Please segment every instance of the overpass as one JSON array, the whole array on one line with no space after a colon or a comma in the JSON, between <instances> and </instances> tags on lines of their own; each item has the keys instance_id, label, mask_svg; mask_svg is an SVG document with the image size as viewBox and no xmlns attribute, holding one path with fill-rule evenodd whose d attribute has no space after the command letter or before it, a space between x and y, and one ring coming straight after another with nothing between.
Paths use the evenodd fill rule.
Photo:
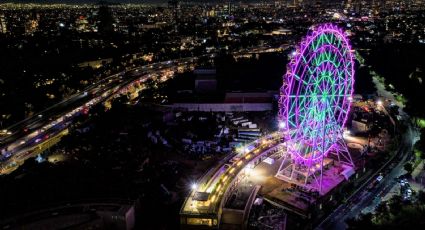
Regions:
<instances>
[{"instance_id":1,"label":"overpass","mask_svg":"<svg viewBox=\"0 0 425 230\"><path fill-rule=\"evenodd\" d=\"M198 182L187 197L180 211L180 221L183 228L189 229L210 228L214 229L219 227L224 204L232 193L238 182L238 176L243 170L259 163L267 157L279 150L281 143L281 135L277 132L262 137L231 154L218 163L215 167L211 168Z\"/></svg>"}]
</instances>

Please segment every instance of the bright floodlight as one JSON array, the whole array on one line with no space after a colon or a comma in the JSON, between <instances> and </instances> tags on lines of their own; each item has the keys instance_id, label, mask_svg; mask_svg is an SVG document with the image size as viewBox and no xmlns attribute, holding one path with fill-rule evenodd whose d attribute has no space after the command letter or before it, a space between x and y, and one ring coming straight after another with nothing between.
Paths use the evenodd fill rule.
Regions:
<instances>
[{"instance_id":1,"label":"bright floodlight","mask_svg":"<svg viewBox=\"0 0 425 230\"><path fill-rule=\"evenodd\" d=\"M192 191L193 190L196 190L198 187L199 186L195 183L194 182L191 186Z\"/></svg>"},{"instance_id":2,"label":"bright floodlight","mask_svg":"<svg viewBox=\"0 0 425 230\"><path fill-rule=\"evenodd\" d=\"M253 170L250 166L246 166L245 169L245 171L249 176Z\"/></svg>"},{"instance_id":3,"label":"bright floodlight","mask_svg":"<svg viewBox=\"0 0 425 230\"><path fill-rule=\"evenodd\" d=\"M343 137L345 138L349 136L351 134L350 130L345 130L343 133Z\"/></svg>"},{"instance_id":4,"label":"bright floodlight","mask_svg":"<svg viewBox=\"0 0 425 230\"><path fill-rule=\"evenodd\" d=\"M303 175L309 176L315 174L318 170L322 173L321 163L324 157L330 152L338 152L344 126L346 122L351 105L351 99L353 94L354 76L354 63L352 50L345 33L336 26L329 24L324 24L314 28L302 42L293 58L288 65L280 95L279 108L279 126L284 134L288 147L288 152L297 166L291 172L290 178L293 179L293 171L297 168L303 168L307 170ZM281 171L283 163L277 175L283 175ZM309 183L307 178L305 184Z\"/></svg>"}]
</instances>

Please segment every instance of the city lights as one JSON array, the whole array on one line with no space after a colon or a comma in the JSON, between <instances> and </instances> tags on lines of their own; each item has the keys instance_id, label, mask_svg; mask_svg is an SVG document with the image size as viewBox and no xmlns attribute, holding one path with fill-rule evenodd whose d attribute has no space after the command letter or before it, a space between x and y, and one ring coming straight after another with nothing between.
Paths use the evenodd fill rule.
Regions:
<instances>
[{"instance_id":1,"label":"city lights","mask_svg":"<svg viewBox=\"0 0 425 230\"><path fill-rule=\"evenodd\" d=\"M78 226L89 229L227 229L353 229L362 226L366 229L420 228L425 202L424 138L425 128L424 84L425 0L374 0L198 1L171 1L9 0L0 4L0 54L2 65L0 69L0 195L2 199L0 229L36 229Z\"/></svg>"}]
</instances>

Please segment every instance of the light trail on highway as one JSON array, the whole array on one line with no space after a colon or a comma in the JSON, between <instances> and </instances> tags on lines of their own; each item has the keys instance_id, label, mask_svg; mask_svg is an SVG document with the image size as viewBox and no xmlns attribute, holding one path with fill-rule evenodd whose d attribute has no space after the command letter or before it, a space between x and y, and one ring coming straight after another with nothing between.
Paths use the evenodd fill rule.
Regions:
<instances>
[{"instance_id":1,"label":"light trail on highway","mask_svg":"<svg viewBox=\"0 0 425 230\"><path fill-rule=\"evenodd\" d=\"M127 88L135 83L142 83L149 79L157 79L161 82L169 79L182 69L186 69L191 66L193 67L200 58L213 58L217 55L213 53L194 57L189 57L149 64L120 72L107 77L91 85L85 89L42 111L9 127L6 129L9 134L0 136L0 175L9 173L15 169L20 163L33 156L26 151L40 145L63 130L69 127L74 117L78 116L83 110L88 109L97 104L108 100L127 91ZM268 47L255 47L248 49L243 49L233 52L233 55L240 55L246 53L250 54L255 53L281 52L289 48L289 45L278 49L271 49ZM19 156L23 153L26 156ZM45 139L41 138L42 135Z\"/></svg>"},{"instance_id":2,"label":"light trail on highway","mask_svg":"<svg viewBox=\"0 0 425 230\"><path fill-rule=\"evenodd\" d=\"M70 126L73 122L73 119L83 113L87 113L89 109L98 104L106 101L116 96L127 92L129 87L136 83L142 83L149 79L155 79L159 77L159 81L164 81L177 74L179 68L189 68L195 64L199 57L190 57L176 60L167 61L148 65L121 72L110 76L98 82L75 94L59 103L52 106L8 128L10 134L0 140L0 147L1 151L0 162L0 175L9 173L26 160L32 156L31 150L40 145L47 142L51 137L55 137Z\"/></svg>"}]
</instances>

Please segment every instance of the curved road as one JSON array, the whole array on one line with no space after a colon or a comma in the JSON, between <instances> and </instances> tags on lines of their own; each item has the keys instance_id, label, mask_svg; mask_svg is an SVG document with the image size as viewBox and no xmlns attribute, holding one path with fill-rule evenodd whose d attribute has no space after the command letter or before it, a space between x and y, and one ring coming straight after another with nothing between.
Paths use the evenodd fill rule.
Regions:
<instances>
[{"instance_id":1,"label":"curved road","mask_svg":"<svg viewBox=\"0 0 425 230\"><path fill-rule=\"evenodd\" d=\"M407 128L406 132L402 135L402 139L398 150L393 159L386 164L371 177L373 181L378 174L388 168L392 168L375 187L368 189L368 185L373 182L368 181L364 184L350 197L346 203L339 206L321 223L315 228L318 230L324 229L343 230L347 228L345 221L351 218L357 217L360 213L372 204L373 205L379 202L381 195L386 193L397 183L395 179L404 173L403 165L412 157L413 147L418 137L418 132L414 129L410 123L406 122Z\"/></svg>"}]
</instances>

